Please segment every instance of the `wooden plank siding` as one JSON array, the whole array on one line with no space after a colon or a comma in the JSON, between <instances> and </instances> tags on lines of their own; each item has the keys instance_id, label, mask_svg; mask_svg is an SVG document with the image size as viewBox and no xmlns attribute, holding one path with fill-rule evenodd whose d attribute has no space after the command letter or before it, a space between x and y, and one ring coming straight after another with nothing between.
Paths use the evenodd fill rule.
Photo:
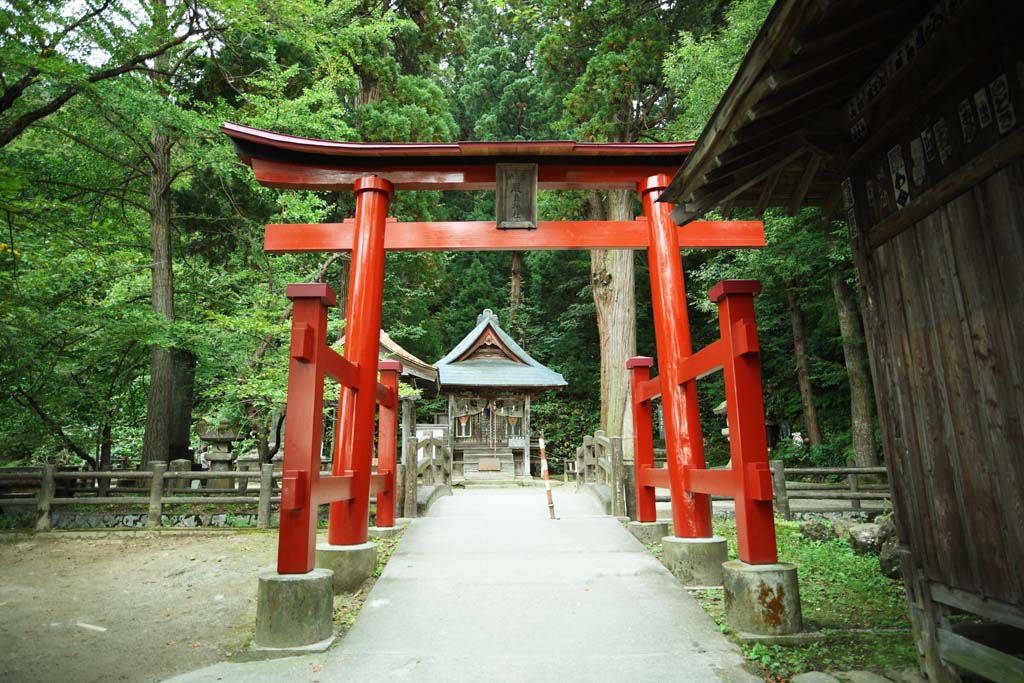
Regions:
<instances>
[{"instance_id":1,"label":"wooden plank siding","mask_svg":"<svg viewBox=\"0 0 1024 683\"><path fill-rule=\"evenodd\" d=\"M1024 162L1017 160L871 252L864 238L854 240L866 298L876 390L901 542L917 550L917 564L928 580L1024 608L1024 575L1019 568L1024 552L1024 321Z\"/></svg>"}]
</instances>

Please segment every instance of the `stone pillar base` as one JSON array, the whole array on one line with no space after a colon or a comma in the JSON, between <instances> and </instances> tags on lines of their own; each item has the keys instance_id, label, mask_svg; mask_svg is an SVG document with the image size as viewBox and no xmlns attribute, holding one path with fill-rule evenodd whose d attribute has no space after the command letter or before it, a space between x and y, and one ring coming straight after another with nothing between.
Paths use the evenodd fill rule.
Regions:
<instances>
[{"instance_id":1,"label":"stone pillar base","mask_svg":"<svg viewBox=\"0 0 1024 683\"><path fill-rule=\"evenodd\" d=\"M306 574L280 574L273 570L264 571L259 574L256 625L254 648L262 650L295 650L320 649L330 644L334 637L332 624L333 608L333 596L332 589L333 573L329 570L317 568Z\"/></svg>"},{"instance_id":2,"label":"stone pillar base","mask_svg":"<svg viewBox=\"0 0 1024 683\"><path fill-rule=\"evenodd\" d=\"M754 565L734 560L723 563L724 583L725 619L732 629L746 634L776 636L800 633L803 627L796 566L789 563Z\"/></svg>"},{"instance_id":3,"label":"stone pillar base","mask_svg":"<svg viewBox=\"0 0 1024 683\"><path fill-rule=\"evenodd\" d=\"M646 545L656 544L660 544L663 537L669 536L668 525L666 522L657 521L651 522L643 522L631 521L626 524L627 529L642 543Z\"/></svg>"},{"instance_id":4,"label":"stone pillar base","mask_svg":"<svg viewBox=\"0 0 1024 683\"><path fill-rule=\"evenodd\" d=\"M684 538L673 536L666 536L661 539L663 552L662 561L669 570L680 582L689 587L710 586L721 586L723 581L723 563L728 559L727 544L725 538L714 536L707 538Z\"/></svg>"},{"instance_id":5,"label":"stone pillar base","mask_svg":"<svg viewBox=\"0 0 1024 683\"><path fill-rule=\"evenodd\" d=\"M381 527L373 526L368 528L368 537L376 539L388 539L396 537L401 532L404 527L396 522L396 525L391 527Z\"/></svg>"},{"instance_id":6,"label":"stone pillar base","mask_svg":"<svg viewBox=\"0 0 1024 683\"><path fill-rule=\"evenodd\" d=\"M316 567L333 571L333 594L355 591L365 580L373 575L376 566L377 554L377 545L371 542L361 544L349 545L340 545L320 544L316 545Z\"/></svg>"}]
</instances>

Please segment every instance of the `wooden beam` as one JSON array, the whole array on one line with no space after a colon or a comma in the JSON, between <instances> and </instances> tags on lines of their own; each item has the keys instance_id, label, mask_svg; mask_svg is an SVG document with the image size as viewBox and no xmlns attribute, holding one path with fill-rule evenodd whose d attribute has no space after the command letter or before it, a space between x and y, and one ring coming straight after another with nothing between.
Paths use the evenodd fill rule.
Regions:
<instances>
[{"instance_id":1,"label":"wooden beam","mask_svg":"<svg viewBox=\"0 0 1024 683\"><path fill-rule=\"evenodd\" d=\"M917 196L903 209L887 217L872 227L869 232L869 244L873 251L947 203L953 198L967 190L1024 154L1024 127L1011 133L984 152L962 165L959 169Z\"/></svg>"},{"instance_id":2,"label":"wooden beam","mask_svg":"<svg viewBox=\"0 0 1024 683\"><path fill-rule=\"evenodd\" d=\"M757 200L754 210L757 217L762 217L766 209L770 203L776 187L782 174L783 169L781 168L769 177L768 181L763 187L760 195Z\"/></svg>"},{"instance_id":3,"label":"wooden beam","mask_svg":"<svg viewBox=\"0 0 1024 683\"><path fill-rule=\"evenodd\" d=\"M942 659L996 683L1020 683L1024 678L1024 660L987 646L943 628L936 629L939 653Z\"/></svg>"},{"instance_id":4,"label":"wooden beam","mask_svg":"<svg viewBox=\"0 0 1024 683\"><path fill-rule=\"evenodd\" d=\"M695 218L710 209L741 194L749 188L755 185L776 170L782 170L808 151L803 146L785 153L781 152L767 159L759 165L744 178L737 178L734 183L712 193L699 197L693 203L676 207L671 214L672 220L678 224L683 224Z\"/></svg>"},{"instance_id":5,"label":"wooden beam","mask_svg":"<svg viewBox=\"0 0 1024 683\"><path fill-rule=\"evenodd\" d=\"M400 164L389 159L379 165L351 162L347 166L344 159L339 159L336 164L302 164L252 158L252 168L257 181L264 186L277 188L333 191L352 189L359 178L372 174L390 181L397 190L494 190L496 186L496 165L492 163L466 163L460 166L437 163ZM659 160L635 164L618 163L606 164L585 164L581 162L561 161L540 164L538 170L538 189L564 190L569 189L636 189L639 183L654 175L663 174L674 175L679 167L679 161Z\"/></svg>"},{"instance_id":6,"label":"wooden beam","mask_svg":"<svg viewBox=\"0 0 1024 683\"><path fill-rule=\"evenodd\" d=\"M1015 627L1019 629L1024 629L1024 612L1018 607L983 596L934 582L929 582L929 589L932 599L937 602L989 619L1001 622Z\"/></svg>"},{"instance_id":7,"label":"wooden beam","mask_svg":"<svg viewBox=\"0 0 1024 683\"><path fill-rule=\"evenodd\" d=\"M734 122L771 90L768 80L760 78L766 65L786 61L791 57L797 35L804 25L808 25L823 11L821 7L810 5L802 0L779 0L771 10L758 37L744 59L735 77L722 98L681 171L662 195L662 200L679 203L689 199L715 155L721 153L726 136L735 129Z\"/></svg>"},{"instance_id":8,"label":"wooden beam","mask_svg":"<svg viewBox=\"0 0 1024 683\"><path fill-rule=\"evenodd\" d=\"M631 221L540 221L536 230L498 230L494 221L452 222L387 222L385 232L385 249L391 251L513 251L608 248L613 249L646 249L649 243L647 223L644 219ZM354 222L341 223L313 224L268 224L265 229L265 251L271 253L324 252L350 251L354 233ZM678 234L680 247L688 249L760 248L765 245L763 225L760 221L701 221L681 227Z\"/></svg>"},{"instance_id":9,"label":"wooden beam","mask_svg":"<svg viewBox=\"0 0 1024 683\"><path fill-rule=\"evenodd\" d=\"M822 161L822 154L813 151L806 165L802 176L793 195L790 200L788 215L793 216L798 212L817 173L819 167Z\"/></svg>"}]
</instances>

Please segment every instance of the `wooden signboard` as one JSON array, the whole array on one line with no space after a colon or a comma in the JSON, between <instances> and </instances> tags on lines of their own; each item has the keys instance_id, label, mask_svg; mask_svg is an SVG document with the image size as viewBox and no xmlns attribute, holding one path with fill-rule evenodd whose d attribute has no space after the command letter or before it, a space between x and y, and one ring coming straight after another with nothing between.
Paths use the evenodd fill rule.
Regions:
<instances>
[{"instance_id":1,"label":"wooden signboard","mask_svg":"<svg viewBox=\"0 0 1024 683\"><path fill-rule=\"evenodd\" d=\"M537 201L538 169L536 164L496 164L496 189L497 227L504 230L513 229L537 229Z\"/></svg>"},{"instance_id":2,"label":"wooden signboard","mask_svg":"<svg viewBox=\"0 0 1024 683\"><path fill-rule=\"evenodd\" d=\"M478 470L481 472L501 472L501 463L500 459L494 458L480 458L478 465Z\"/></svg>"}]
</instances>

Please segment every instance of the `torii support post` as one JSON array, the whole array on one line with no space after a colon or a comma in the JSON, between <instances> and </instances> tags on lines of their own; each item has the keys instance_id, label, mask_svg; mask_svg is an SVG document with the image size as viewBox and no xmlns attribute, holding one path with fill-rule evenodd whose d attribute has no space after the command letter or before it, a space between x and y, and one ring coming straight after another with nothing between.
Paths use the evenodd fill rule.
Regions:
<instances>
[{"instance_id":1,"label":"torii support post","mask_svg":"<svg viewBox=\"0 0 1024 683\"><path fill-rule=\"evenodd\" d=\"M346 330L345 358L357 366L359 387L376 387L384 273L384 239L388 205L393 193L393 184L376 176L366 176L355 182L356 204L355 229L350 270L348 312ZM354 545L366 543L368 538L368 521L375 411L377 399L375 390L355 391L343 389L339 406L333 474L351 471L353 475L353 498L330 505L328 540L330 545Z\"/></svg>"},{"instance_id":2,"label":"torii support post","mask_svg":"<svg viewBox=\"0 0 1024 683\"><path fill-rule=\"evenodd\" d=\"M777 562L776 541L772 503L771 473L768 463L757 331L752 297L761 289L757 281L725 280L711 290L710 297L719 307L720 338L677 364L678 378L685 387L695 387L697 380L721 369L724 373L732 465L729 470L709 470L697 465L683 466L682 489L689 494L732 496L735 502L739 559L745 564L768 565ZM665 399L670 381L666 373L649 380L650 358L636 357L626 363L632 374L633 407L637 428L637 479L638 519L642 522L654 522L655 516L648 506L640 517L641 500L653 501L655 487L667 487L673 475L671 470L652 469L653 450L650 446L650 401L659 394ZM676 506L675 492L671 491L673 510Z\"/></svg>"},{"instance_id":3,"label":"torii support post","mask_svg":"<svg viewBox=\"0 0 1024 683\"><path fill-rule=\"evenodd\" d=\"M710 496L687 491L684 485L684 473L687 468L704 468L705 463L696 388L695 384L682 382L681 365L692 353L682 266L677 228L671 218L672 205L656 201L672 179L667 174L660 174L649 178L638 186L649 231L648 256L651 284L656 343L659 361L668 471L668 486L671 494L674 535L684 538L706 538L712 536ZM638 476L637 483L639 488L642 479ZM641 494L638 488L638 502Z\"/></svg>"},{"instance_id":4,"label":"torii support post","mask_svg":"<svg viewBox=\"0 0 1024 683\"><path fill-rule=\"evenodd\" d=\"M326 345L327 309L336 305L336 295L326 284L289 284L285 295L294 302L290 350L278 556L278 573L283 574L304 574L313 570L316 544L317 508L320 503L348 498L351 494L352 477L348 472L329 477L320 477L320 454L322 439L324 378L327 374L343 385L354 386L357 380L355 368Z\"/></svg>"},{"instance_id":5,"label":"torii support post","mask_svg":"<svg viewBox=\"0 0 1024 683\"><path fill-rule=\"evenodd\" d=\"M398 416L398 376L402 369L401 363L392 359L379 362L380 377L380 387L377 399L380 404L378 422L377 453L377 473L372 476L371 491L377 496L376 511L376 527L387 529L394 527L395 517Z\"/></svg>"}]
</instances>

